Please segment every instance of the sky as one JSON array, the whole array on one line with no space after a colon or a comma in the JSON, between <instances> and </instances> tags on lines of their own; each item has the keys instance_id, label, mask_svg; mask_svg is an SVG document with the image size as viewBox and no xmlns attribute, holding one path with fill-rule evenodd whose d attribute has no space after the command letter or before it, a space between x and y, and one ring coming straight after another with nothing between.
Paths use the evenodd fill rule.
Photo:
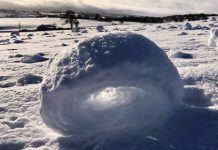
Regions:
<instances>
[{"instance_id":1,"label":"sky","mask_svg":"<svg viewBox=\"0 0 218 150\"><path fill-rule=\"evenodd\" d=\"M126 14L145 15L160 16L177 14L192 13L218 13L218 0L15 0L11 1L7 0L0 0L0 8L4 8L8 9L13 8L28 8L41 9L58 10L73 9L93 11L108 12Z\"/></svg>"}]
</instances>

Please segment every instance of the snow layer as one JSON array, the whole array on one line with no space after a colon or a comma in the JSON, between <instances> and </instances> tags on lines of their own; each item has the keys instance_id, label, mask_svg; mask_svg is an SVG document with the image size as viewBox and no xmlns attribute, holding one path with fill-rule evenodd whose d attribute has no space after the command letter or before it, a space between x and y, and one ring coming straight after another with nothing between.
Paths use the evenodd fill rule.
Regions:
<instances>
[{"instance_id":1,"label":"snow layer","mask_svg":"<svg viewBox=\"0 0 218 150\"><path fill-rule=\"evenodd\" d=\"M81 26L84 26L88 33L73 33L70 31L48 31L49 35L41 36L44 32L24 33L20 33L20 36L12 38L10 33L1 33L0 38L0 100L0 149L19 150L23 149L26 150L78 150L90 149L99 150L118 150L122 149L129 150L185 150L183 149L192 150L217 150L218 115L217 111L218 97L218 51L217 47L208 47L208 38L211 32L207 30L185 30L189 34L182 36L177 35L183 31L178 31L179 27L184 23L171 22L173 23L152 24L131 23L127 22L122 25L111 25L111 23L88 21L81 21ZM38 96L39 92L40 84L27 84L23 86L16 85L16 81L25 74L46 75L48 61L27 64L20 62L21 57L12 57L18 54L21 56L32 56L36 54L44 54L46 58L52 59L56 54L60 52L64 55L65 51L70 53L77 43L85 39L89 39L96 35L100 36L105 34L105 32L97 32L95 27L102 24L109 33L128 31L144 35L153 41L170 56L178 52L187 53L193 55L193 59L170 58L178 70L184 82L185 86L183 101L187 106L179 107L165 120L159 121L149 132L139 129L136 136L135 131L129 132L124 132L117 135L115 131L108 135L103 135L99 138L90 138L95 140L86 139L81 140L73 137L63 137L55 133L51 130L43 123L39 113L39 100ZM193 27L200 25L212 28L218 26L216 22L196 21L190 21ZM12 22L17 30L17 19L10 18L6 19L4 17L2 22L7 23ZM35 23L40 24L44 22L39 18L29 19L23 19L28 20L31 24ZM26 41L20 45L13 42L15 38ZM35 35L28 39L28 34ZM62 47L62 43L69 45ZM43 18L42 20L46 20L48 18ZM48 21L52 23L55 21Z\"/></svg>"},{"instance_id":2,"label":"snow layer","mask_svg":"<svg viewBox=\"0 0 218 150\"><path fill-rule=\"evenodd\" d=\"M22 28L23 29L36 29L39 25L44 24L55 24L59 27L70 27L70 25L69 24L65 24L64 21L59 18L50 18L44 17L46 18L0 18L0 22L1 22L0 26L0 30L4 30L9 31L14 30L15 32L18 28L19 24L19 21ZM113 23L109 22L100 21L80 20L79 18L80 26L81 27L91 27L99 25L110 25Z\"/></svg>"},{"instance_id":3,"label":"snow layer","mask_svg":"<svg viewBox=\"0 0 218 150\"><path fill-rule=\"evenodd\" d=\"M49 65L49 70L41 89L41 106L40 111L44 122L52 128L65 135L71 135L82 138L100 136L116 131L117 135L122 129L126 132L140 128L147 129L151 128L155 122L160 121L172 108L182 103L183 85L182 81L176 69L163 51L148 39L140 35L131 33L120 33L118 34L110 34L95 37L80 43L77 48L73 49L70 53L66 54L61 53L52 60Z\"/></svg>"}]
</instances>

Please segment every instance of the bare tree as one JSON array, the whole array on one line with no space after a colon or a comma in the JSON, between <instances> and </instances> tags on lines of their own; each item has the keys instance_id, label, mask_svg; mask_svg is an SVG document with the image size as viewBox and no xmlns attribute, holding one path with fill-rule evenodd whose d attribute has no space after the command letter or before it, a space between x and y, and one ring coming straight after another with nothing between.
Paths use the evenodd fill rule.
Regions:
<instances>
[{"instance_id":1,"label":"bare tree","mask_svg":"<svg viewBox=\"0 0 218 150\"><path fill-rule=\"evenodd\" d=\"M75 24L77 30L79 27L79 21L76 19L74 19L73 23Z\"/></svg>"},{"instance_id":2,"label":"bare tree","mask_svg":"<svg viewBox=\"0 0 218 150\"><path fill-rule=\"evenodd\" d=\"M71 29L73 29L74 20L76 19L76 16L74 11L68 10L65 12L66 13L62 15L61 18L61 19L65 20L65 23L68 24L69 23L71 25Z\"/></svg>"}]
</instances>

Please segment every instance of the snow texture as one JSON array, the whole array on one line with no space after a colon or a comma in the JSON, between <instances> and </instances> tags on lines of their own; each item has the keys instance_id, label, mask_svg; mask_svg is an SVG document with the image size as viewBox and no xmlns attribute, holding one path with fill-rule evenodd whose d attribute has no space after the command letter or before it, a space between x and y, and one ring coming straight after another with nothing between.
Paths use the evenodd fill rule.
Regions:
<instances>
[{"instance_id":1,"label":"snow texture","mask_svg":"<svg viewBox=\"0 0 218 150\"><path fill-rule=\"evenodd\" d=\"M96 150L199 150L217 150L218 144L217 140L218 124L218 66L218 48L208 46L208 38L210 35L210 30L178 30L184 24L180 22L163 23L159 24L147 24L131 22L127 22L121 25L115 22L109 22L86 20L80 20L80 27L88 31L88 33L74 33L70 30L47 31L48 35L42 36L43 32L20 32L20 36L11 36L11 32L1 32L0 37L0 49L1 53L0 58L0 118L0 150ZM135 131L132 126L132 130L124 129L123 132L112 131L99 134L92 138L75 138L75 136L68 137L57 134L46 126L42 120L39 113L40 102L39 95L39 89L42 84L28 84L21 86L16 85L17 80L26 74L41 75L48 79L52 76L47 77L47 66L49 61L28 64L24 63L20 63L22 56L32 56L36 54L51 59L50 69L54 67L54 73L50 72L54 77L55 72L62 77L61 67L56 67L55 63L59 62L65 58L70 58L71 50L78 50L77 46L78 42L90 39L95 36L101 36L106 34L106 32L98 32L95 28L99 25L103 25L105 30L109 33L114 33L133 32L147 37L153 41L166 52L167 56L171 56L177 52L187 53L193 55L193 59L181 59L169 57L174 64L178 70L184 82L184 95L182 100L184 105L176 108L168 115L164 113L158 123L151 121L151 117L148 117L147 122L152 122L152 125L147 125L143 128L138 127ZM62 21L58 18L0 18L2 24L0 25L2 30L9 30L13 31L17 30L18 20L21 22L23 28L30 29L34 29L41 24L53 24L54 22L61 27ZM189 21L193 27L198 26L207 27L217 29L218 22L202 21ZM126 88L130 88L127 93L133 93L135 87L130 87L113 87L109 88L105 87L104 93L111 91L108 95L113 95L114 91L121 91ZM26 41L20 45L13 42L17 39ZM61 62L63 71L72 70L68 67L65 68ZM78 85L78 92L86 88ZM61 121L63 115L59 111L53 115L59 114ZM180 36L177 35L185 31L188 35ZM83 84L87 87L91 85L84 80ZM131 80L134 80L138 70L135 69L135 74ZM63 107L69 112L71 105L68 107ZM58 52L62 52L57 57L53 58ZM149 110L142 105L144 112ZM164 71L157 74L165 76ZM130 125L133 121L129 120L126 124ZM97 114L95 118L99 117L99 123L102 119ZM125 73L121 78L127 78ZM155 112L157 115L159 109L158 107ZM73 115L69 114L64 120ZM35 35L28 38L28 34ZM61 46L62 42L68 46ZM172 80L168 76L164 79ZM169 108L163 104L167 111ZM155 110L151 108L151 114ZM159 112L167 112L162 109ZM63 25L69 29L70 26ZM54 109L60 110L58 106ZM141 116L137 115L136 120ZM52 95L55 90L51 90ZM50 83L61 80L55 80ZM60 97L57 93L56 97ZM124 69L120 68L121 72ZM150 126L153 129L149 130ZM101 80L95 81L100 82Z\"/></svg>"},{"instance_id":2,"label":"snow texture","mask_svg":"<svg viewBox=\"0 0 218 150\"><path fill-rule=\"evenodd\" d=\"M211 97L211 95L207 95L205 94L203 89L200 89L192 87L188 87L184 89L184 95L183 99L184 103L185 103L192 106L203 107L207 107L212 106Z\"/></svg>"},{"instance_id":3,"label":"snow texture","mask_svg":"<svg viewBox=\"0 0 218 150\"><path fill-rule=\"evenodd\" d=\"M46 61L49 59L47 58L46 58L38 54L34 54L36 55L28 55L24 56L21 60L22 63L34 63Z\"/></svg>"},{"instance_id":4,"label":"snow texture","mask_svg":"<svg viewBox=\"0 0 218 150\"><path fill-rule=\"evenodd\" d=\"M130 33L118 33L99 36L84 41L78 44L70 53L62 52L50 61L47 74L41 89L41 104L40 113L43 120L49 127L64 135L71 135L83 140L92 137L95 139L112 134L118 135L123 133L127 134L138 133L140 129L146 132L163 121L173 109L182 104L183 84L177 70L162 50L150 40L141 35Z\"/></svg>"},{"instance_id":5,"label":"snow texture","mask_svg":"<svg viewBox=\"0 0 218 150\"><path fill-rule=\"evenodd\" d=\"M213 47L217 47L218 45L218 29L213 29L210 31L210 35L208 41L208 46Z\"/></svg>"}]
</instances>

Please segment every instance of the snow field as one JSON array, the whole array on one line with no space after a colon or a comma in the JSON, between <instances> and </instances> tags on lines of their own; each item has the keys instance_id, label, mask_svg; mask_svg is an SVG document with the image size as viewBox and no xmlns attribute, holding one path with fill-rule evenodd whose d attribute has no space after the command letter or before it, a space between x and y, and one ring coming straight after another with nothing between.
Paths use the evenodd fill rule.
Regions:
<instances>
[{"instance_id":1,"label":"snow field","mask_svg":"<svg viewBox=\"0 0 218 150\"><path fill-rule=\"evenodd\" d=\"M148 24L132 24L105 26L104 27L109 33L128 31L143 35L153 41L170 56L178 52L189 54L193 55L193 59L174 58L169 57L178 70L184 82L184 93L183 102L188 106L180 108L165 120L161 126L154 126L155 130L145 131L140 128L136 136L135 131L131 132L120 132L118 137L115 131L110 134L105 134L100 139L96 137L92 142L87 138L76 139L71 137L67 138L56 134L44 125L39 113L40 102L39 104L38 90L41 84L27 84L20 86L16 85L17 80L27 74L31 74L46 77L48 63L52 61L57 53L65 54L66 51L71 52L72 48L77 49L76 45L80 42L98 35L98 36L105 35L105 32L97 32L96 29L97 24L92 27L85 28L89 33L73 33L69 31L56 31L48 32L49 35L41 35L45 32L23 33L18 36L11 37L10 33L0 33L0 72L0 96L1 100L0 107L0 149L35 149L47 149L51 150L60 149L84 149L90 147L101 150L112 149L125 149L128 147L134 149L137 145L137 149L148 147L148 149L195 149L200 149L205 150L210 149L215 150L218 148L216 135L217 131L217 112L212 109L217 109L218 94L217 81L218 74L217 66L218 62L217 58L217 47L208 47L209 30L181 30L182 23ZM112 97L120 97L124 94L123 87L119 89L109 88L102 89L102 91L96 91L93 97L97 97L97 102L90 99L90 104L94 107L96 103L104 106L101 100L101 97L112 95ZM45 58L49 58L49 61L37 62L29 64L21 63L22 56L32 56L42 52ZM195 22L189 22L194 26L200 25L208 27L212 29L216 27L217 23L213 21L204 22L199 21ZM25 42L17 44L13 42L16 38ZM188 35L177 35L185 31ZM125 91L135 91L131 88ZM196 107L187 107L191 105ZM62 43L63 43L69 46L62 45ZM127 93L131 95L132 92ZM111 101L110 98L107 103Z\"/></svg>"}]
</instances>

